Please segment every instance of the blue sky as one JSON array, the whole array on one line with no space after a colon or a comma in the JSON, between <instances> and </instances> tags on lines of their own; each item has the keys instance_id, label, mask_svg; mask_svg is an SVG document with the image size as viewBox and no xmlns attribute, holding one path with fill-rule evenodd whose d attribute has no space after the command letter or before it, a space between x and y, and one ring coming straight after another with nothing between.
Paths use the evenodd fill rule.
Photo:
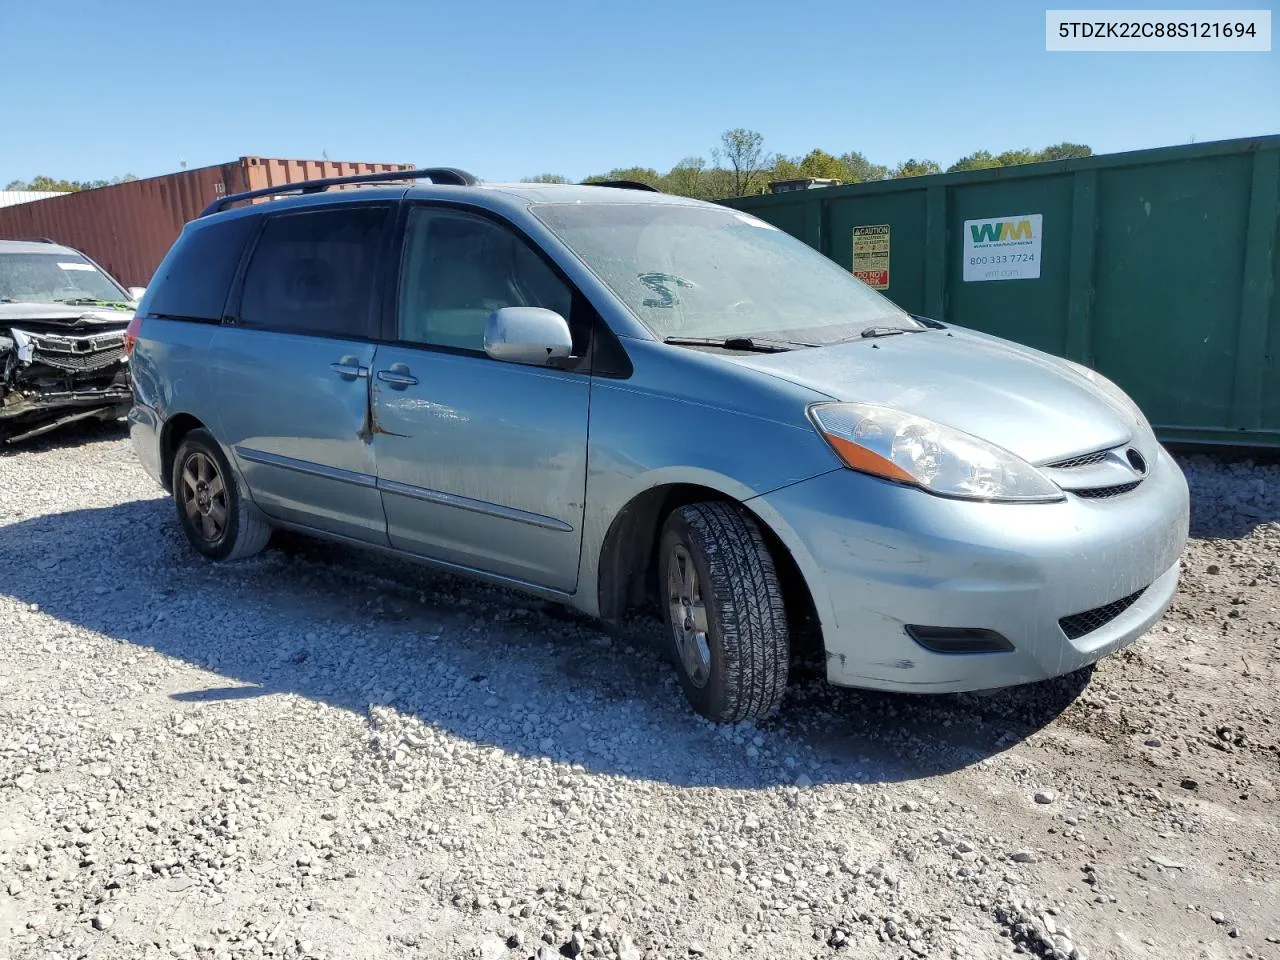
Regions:
<instances>
[{"instance_id":1,"label":"blue sky","mask_svg":"<svg viewBox=\"0 0 1280 960\"><path fill-rule=\"evenodd\" d=\"M1044 51L1045 5L1016 0L793 4L711 0L612 2L282 2L230 0L201 4L132 0L121 4L75 1L55 5L10 2L0 18L0 89L8 93L0 145L0 184L38 174L89 180L130 172L144 177L251 155L458 165L492 181L551 171L577 178L632 163L666 169L690 153L706 156L726 127L759 129L769 150L798 155L817 145L836 153L854 149L881 163L928 157L945 165L978 148L998 150L1072 140L1105 152L1280 132L1280 53L1048 53Z\"/></svg>"}]
</instances>

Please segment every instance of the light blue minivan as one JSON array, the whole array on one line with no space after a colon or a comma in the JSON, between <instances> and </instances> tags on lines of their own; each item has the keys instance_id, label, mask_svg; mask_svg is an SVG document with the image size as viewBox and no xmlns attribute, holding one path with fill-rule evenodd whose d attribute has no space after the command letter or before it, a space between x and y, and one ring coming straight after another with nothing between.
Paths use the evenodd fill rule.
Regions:
<instances>
[{"instance_id":1,"label":"light blue minivan","mask_svg":"<svg viewBox=\"0 0 1280 960\"><path fill-rule=\"evenodd\" d=\"M751 215L622 183L590 186L481 184L465 172L444 168L293 185L224 198L188 225L157 271L126 334L134 399L129 422L142 465L173 495L178 519L196 551L220 561L258 553L277 527L375 548L551 598L608 620L655 601L665 617L674 661L690 703L709 719L735 721L769 715L785 695L793 639L804 624L821 638L832 683L909 692L963 691L1024 683L1077 670L1134 641L1165 611L1175 589L1188 522L1187 484L1134 402L1102 376L1066 360L906 313L800 242Z\"/></svg>"}]
</instances>

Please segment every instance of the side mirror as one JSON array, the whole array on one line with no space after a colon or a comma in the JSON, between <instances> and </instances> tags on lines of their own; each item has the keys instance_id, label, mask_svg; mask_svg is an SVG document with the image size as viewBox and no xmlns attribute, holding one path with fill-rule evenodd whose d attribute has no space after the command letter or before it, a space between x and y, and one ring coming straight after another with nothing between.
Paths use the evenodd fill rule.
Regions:
<instances>
[{"instance_id":1,"label":"side mirror","mask_svg":"<svg viewBox=\"0 0 1280 960\"><path fill-rule=\"evenodd\" d=\"M484 335L484 348L487 355L497 360L545 367L554 361L570 357L572 349L572 337L567 321L555 311L533 307L506 307L493 312L487 320Z\"/></svg>"},{"instance_id":2,"label":"side mirror","mask_svg":"<svg viewBox=\"0 0 1280 960\"><path fill-rule=\"evenodd\" d=\"M136 302L141 300L146 291L146 287L134 286L127 288L128 292L133 300Z\"/></svg>"}]
</instances>

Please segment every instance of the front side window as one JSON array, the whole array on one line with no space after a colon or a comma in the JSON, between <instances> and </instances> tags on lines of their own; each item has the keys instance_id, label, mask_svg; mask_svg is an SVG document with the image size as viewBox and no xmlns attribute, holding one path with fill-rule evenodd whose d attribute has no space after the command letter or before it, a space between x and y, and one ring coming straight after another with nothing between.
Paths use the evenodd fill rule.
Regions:
<instances>
[{"instance_id":1,"label":"front side window","mask_svg":"<svg viewBox=\"0 0 1280 960\"><path fill-rule=\"evenodd\" d=\"M531 209L611 290L658 339L755 337L824 344L855 337L868 327L921 328L907 313L811 248L762 220L730 209L689 204L614 203L536 204Z\"/></svg>"},{"instance_id":2,"label":"front side window","mask_svg":"<svg viewBox=\"0 0 1280 960\"><path fill-rule=\"evenodd\" d=\"M119 304L127 309L128 295L83 256L69 252L36 253L0 253L0 303L64 303L71 305Z\"/></svg>"},{"instance_id":3,"label":"front side window","mask_svg":"<svg viewBox=\"0 0 1280 960\"><path fill-rule=\"evenodd\" d=\"M484 330L490 313L503 307L532 306L553 310L569 320L572 301L571 290L526 242L510 230L490 220L460 211L420 206L409 211L399 293L397 339L407 342L482 351Z\"/></svg>"},{"instance_id":4,"label":"front side window","mask_svg":"<svg viewBox=\"0 0 1280 960\"><path fill-rule=\"evenodd\" d=\"M240 325L340 337L372 337L374 293L378 259L389 207L346 206L335 209L284 214L267 218L245 275L239 317Z\"/></svg>"}]
</instances>

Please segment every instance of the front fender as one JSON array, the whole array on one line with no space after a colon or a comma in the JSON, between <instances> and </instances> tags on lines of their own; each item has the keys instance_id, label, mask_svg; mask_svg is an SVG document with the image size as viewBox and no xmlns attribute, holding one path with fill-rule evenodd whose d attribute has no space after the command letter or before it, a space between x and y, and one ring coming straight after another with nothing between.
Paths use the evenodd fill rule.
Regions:
<instances>
[{"instance_id":1,"label":"front fender","mask_svg":"<svg viewBox=\"0 0 1280 960\"><path fill-rule=\"evenodd\" d=\"M593 382L582 548L575 605L593 615L600 615L601 562L613 525L639 497L675 485L702 487L717 496L742 502L839 467L838 460L803 415L807 403L814 399L810 392L768 377L747 385L732 370L704 368L694 382L700 391L669 389L666 381L644 377L643 358L637 358L637 377L625 382ZM744 386L752 388L746 402L738 402ZM771 394L762 397L761 381Z\"/></svg>"}]
</instances>

